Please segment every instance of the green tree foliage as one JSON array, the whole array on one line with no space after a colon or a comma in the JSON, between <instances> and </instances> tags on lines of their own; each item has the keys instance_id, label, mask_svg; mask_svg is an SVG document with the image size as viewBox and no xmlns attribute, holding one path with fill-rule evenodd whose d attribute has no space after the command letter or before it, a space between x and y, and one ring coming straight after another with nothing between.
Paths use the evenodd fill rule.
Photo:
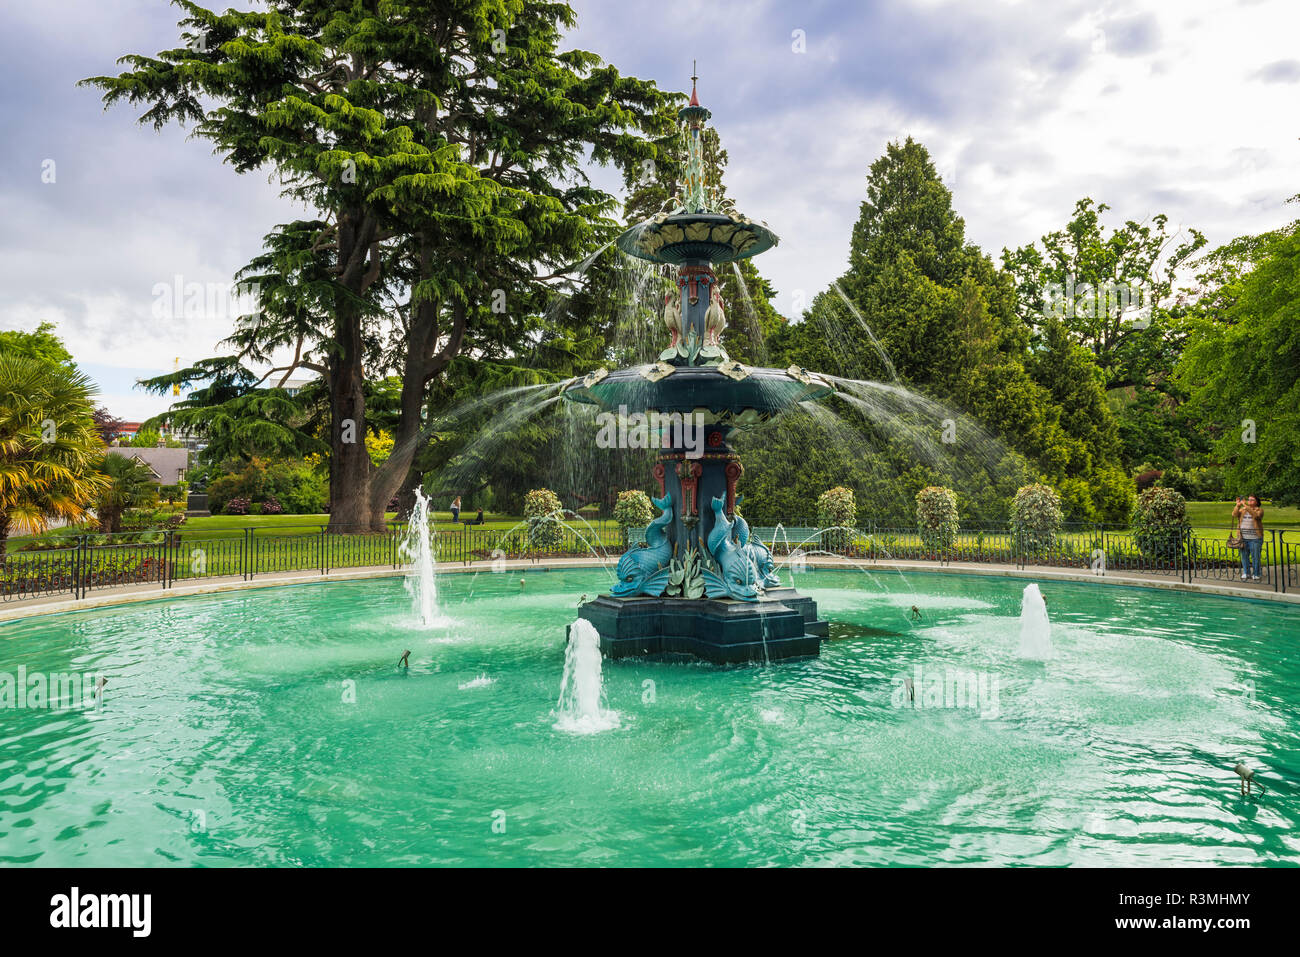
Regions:
<instances>
[{"instance_id":1,"label":"green tree foliage","mask_svg":"<svg viewBox=\"0 0 1300 957\"><path fill-rule=\"evenodd\" d=\"M177 428L205 437L207 445L203 456L208 462L247 461L255 457L288 456L328 453L330 444L319 437L327 431L328 400L322 383L311 384L294 397L278 385L286 377L280 374L269 388L263 385L267 377L257 375L236 357L204 359L182 370L143 381L141 386L157 394L167 394L176 383L187 383L193 389L166 413L149 419L141 428L157 428L165 419Z\"/></svg>"},{"instance_id":2,"label":"green tree foliage","mask_svg":"<svg viewBox=\"0 0 1300 957\"><path fill-rule=\"evenodd\" d=\"M385 505L404 480L420 444L427 388L458 357L486 342L520 343L535 324L547 276L565 270L611 230L611 197L590 185L581 166L586 160L629 166L652 153L637 126L663 102L654 85L624 77L588 52L559 49L563 31L575 21L567 4L493 0L460 3L327 0L310 4L275 2L265 11L215 13L185 1L184 46L150 57L126 56L129 72L87 81L104 89L106 103L121 101L148 106L140 119L158 126L174 121L192 124L239 172L271 167L291 197L320 212L318 220L285 225L267 239L267 258L245 272L263 277L262 307L239 331L246 357L292 342L296 364L320 372L327 388L333 525L382 524ZM381 466L372 464L361 438L368 430L365 383L392 370L403 386L393 452Z\"/></svg>"},{"instance_id":3,"label":"green tree foliage","mask_svg":"<svg viewBox=\"0 0 1300 957\"><path fill-rule=\"evenodd\" d=\"M72 356L61 339L55 334L56 326L49 322L41 322L33 332L14 330L0 331L0 356L34 359L47 361L69 368L75 368Z\"/></svg>"},{"instance_id":4,"label":"green tree foliage","mask_svg":"<svg viewBox=\"0 0 1300 957\"><path fill-rule=\"evenodd\" d=\"M1190 228L1187 239L1169 230L1167 217L1160 213L1141 223L1131 220L1109 231L1101 220L1110 207L1087 198L1078 201L1066 227L1043 236L1040 243L1003 251L1003 264L1016 282L1016 310L1025 326L1035 331L1036 347L1065 331L1070 340L1091 352L1102 389L1113 397L1107 403L1117 423L1115 450L1129 470L1142 460L1169 462L1194 450L1193 444L1177 437L1188 434L1177 410L1184 397L1171 376L1185 337L1184 306L1172 296L1176 272L1206 243L1203 234ZM1105 447L1106 458L1112 455L1110 436L1097 435L1093 454ZM1080 421L1068 417L1062 420L1067 431L1081 439Z\"/></svg>"},{"instance_id":5,"label":"green tree foliage","mask_svg":"<svg viewBox=\"0 0 1300 957\"><path fill-rule=\"evenodd\" d=\"M771 349L780 366L791 363L853 379L897 381L949 406L916 402L907 425L868 419L853 442L857 460L846 463L864 508L876 518L910 524L914 495L928 485L952 486L965 513L978 521L1002 521L1010 495L1036 472L1061 487L1074 481L1066 505L1069 518L1125 520L1131 503L1121 494L1117 435L1090 355L1074 346L1059 327L1036 349L1030 350L1033 328L1018 315L1015 280L965 238L964 225L924 146L910 139L892 144L870 167L866 197L852 235L848 271L828 290L818 295L801 322L777 331ZM805 464L836 453L812 446L828 443L825 433L783 451ZM946 418L956 425L953 442L937 445ZM760 506L758 490L746 484L750 500Z\"/></svg>"},{"instance_id":6,"label":"green tree foliage","mask_svg":"<svg viewBox=\"0 0 1300 957\"><path fill-rule=\"evenodd\" d=\"M1222 283L1208 292L1190 323L1190 338L1177 371L1178 383L1192 394L1189 404L1204 418L1216 454L1225 465L1228 484L1240 494L1262 494L1281 504L1300 502L1300 234L1292 229L1275 233L1256 243L1236 242L1231 260L1225 255L1220 263L1241 263L1240 253L1258 261L1252 266L1229 265L1215 272Z\"/></svg>"}]
</instances>

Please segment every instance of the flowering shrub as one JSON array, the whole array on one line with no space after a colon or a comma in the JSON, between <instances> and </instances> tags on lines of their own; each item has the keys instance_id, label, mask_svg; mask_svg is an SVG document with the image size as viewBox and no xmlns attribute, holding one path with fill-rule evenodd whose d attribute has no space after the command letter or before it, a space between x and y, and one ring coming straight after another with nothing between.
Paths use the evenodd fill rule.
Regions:
<instances>
[{"instance_id":1,"label":"flowering shrub","mask_svg":"<svg viewBox=\"0 0 1300 957\"><path fill-rule=\"evenodd\" d=\"M850 540L850 532L846 530L856 526L856 505L853 490L843 487L834 487L822 493L817 499L817 520L820 528L842 527L822 533L822 544L831 550L847 548Z\"/></svg>"},{"instance_id":2,"label":"flowering shrub","mask_svg":"<svg viewBox=\"0 0 1300 957\"><path fill-rule=\"evenodd\" d=\"M916 494L916 520L921 539L926 549L932 551L943 551L951 549L955 543L959 522L958 508L955 493L946 487L928 486Z\"/></svg>"},{"instance_id":3,"label":"flowering shrub","mask_svg":"<svg viewBox=\"0 0 1300 957\"><path fill-rule=\"evenodd\" d=\"M248 498L241 496L237 496L226 501L222 510L223 514L235 515L247 515L251 504Z\"/></svg>"},{"instance_id":4,"label":"flowering shrub","mask_svg":"<svg viewBox=\"0 0 1300 957\"><path fill-rule=\"evenodd\" d=\"M284 514L284 509L279 500L275 496L270 496L262 503L261 514L266 515L275 515Z\"/></svg>"},{"instance_id":5,"label":"flowering shrub","mask_svg":"<svg viewBox=\"0 0 1300 957\"><path fill-rule=\"evenodd\" d=\"M1152 487L1141 493L1134 508L1131 520L1131 527L1135 543L1144 556L1149 558L1170 559L1178 552L1181 541L1188 527L1186 501L1183 495L1172 489L1158 486Z\"/></svg>"},{"instance_id":6,"label":"flowering shrub","mask_svg":"<svg viewBox=\"0 0 1300 957\"><path fill-rule=\"evenodd\" d=\"M559 522L563 506L558 496L549 489L542 488L529 491L524 497L524 515L528 524L530 544L534 547L549 548L558 546L562 540L562 527Z\"/></svg>"},{"instance_id":7,"label":"flowering shrub","mask_svg":"<svg viewBox=\"0 0 1300 957\"><path fill-rule=\"evenodd\" d=\"M641 490L627 490L619 492L614 511L614 518L623 529L646 526L654 519L654 510L649 496Z\"/></svg>"},{"instance_id":8,"label":"flowering shrub","mask_svg":"<svg viewBox=\"0 0 1300 957\"><path fill-rule=\"evenodd\" d=\"M1057 492L1048 485L1034 484L1018 489L1012 504L1011 526L1015 545L1020 551L1036 551L1053 548L1063 519L1060 500Z\"/></svg>"}]
</instances>

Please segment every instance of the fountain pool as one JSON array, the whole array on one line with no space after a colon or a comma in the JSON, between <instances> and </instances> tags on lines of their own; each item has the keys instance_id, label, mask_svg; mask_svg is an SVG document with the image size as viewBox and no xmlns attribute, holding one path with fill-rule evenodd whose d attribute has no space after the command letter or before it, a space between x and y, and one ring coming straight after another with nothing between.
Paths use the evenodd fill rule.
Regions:
<instances>
[{"instance_id":1,"label":"fountain pool","mask_svg":"<svg viewBox=\"0 0 1300 957\"><path fill-rule=\"evenodd\" d=\"M580 596L607 583L604 571L588 569L519 574L450 574L439 578L439 627L417 626L399 578L283 587L34 618L0 626L1 672L105 674L110 679L102 706L86 710L0 709L0 858L4 865L915 865L960 864L1098 865L1293 864L1300 862L1300 819L1293 782L1300 771L1300 608L1126 587L1045 582L1055 655L1048 661L1024 661L1018 647L1024 580L938 574L876 575L818 570L798 578L832 628L820 657L770 667L667 663L635 658L603 662L604 699L619 721L588 735L557 730L565 632ZM1267 797L1243 798L1232 768L1240 758L1269 784ZM902 692L904 676L913 679L915 702Z\"/></svg>"}]
</instances>

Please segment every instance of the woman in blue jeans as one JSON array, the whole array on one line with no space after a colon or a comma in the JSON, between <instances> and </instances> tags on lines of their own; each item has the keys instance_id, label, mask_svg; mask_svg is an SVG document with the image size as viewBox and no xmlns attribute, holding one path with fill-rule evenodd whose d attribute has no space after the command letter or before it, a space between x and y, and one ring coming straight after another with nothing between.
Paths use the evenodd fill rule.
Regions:
<instances>
[{"instance_id":1,"label":"woman in blue jeans","mask_svg":"<svg viewBox=\"0 0 1300 957\"><path fill-rule=\"evenodd\" d=\"M1244 501L1238 497L1233 512L1233 517L1239 528L1241 541L1242 581L1261 581L1261 557L1263 541L1262 508L1258 495L1250 495Z\"/></svg>"}]
</instances>

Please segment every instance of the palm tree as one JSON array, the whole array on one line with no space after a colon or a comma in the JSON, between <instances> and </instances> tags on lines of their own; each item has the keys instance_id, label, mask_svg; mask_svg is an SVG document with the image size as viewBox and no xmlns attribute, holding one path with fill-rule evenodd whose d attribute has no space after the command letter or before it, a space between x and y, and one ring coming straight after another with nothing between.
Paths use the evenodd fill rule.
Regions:
<instances>
[{"instance_id":1,"label":"palm tree","mask_svg":"<svg viewBox=\"0 0 1300 957\"><path fill-rule=\"evenodd\" d=\"M98 467L109 481L96 500L96 514L100 522L101 532L112 533L120 530L122 513L127 508L146 503L156 498L151 470L136 459L111 452L104 456Z\"/></svg>"},{"instance_id":2,"label":"palm tree","mask_svg":"<svg viewBox=\"0 0 1300 957\"><path fill-rule=\"evenodd\" d=\"M4 557L7 540L12 531L28 534L44 531L53 519L80 522L109 479L95 468L105 450L93 419L95 389L88 377L75 369L46 360L0 355L0 561Z\"/></svg>"}]
</instances>

